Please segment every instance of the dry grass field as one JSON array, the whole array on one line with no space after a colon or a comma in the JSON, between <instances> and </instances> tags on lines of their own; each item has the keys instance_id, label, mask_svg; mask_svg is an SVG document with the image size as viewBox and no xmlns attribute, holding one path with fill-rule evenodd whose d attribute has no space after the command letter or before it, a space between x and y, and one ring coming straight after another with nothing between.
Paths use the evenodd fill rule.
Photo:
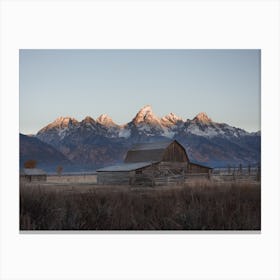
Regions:
<instances>
[{"instance_id":1,"label":"dry grass field","mask_svg":"<svg viewBox=\"0 0 280 280\"><path fill-rule=\"evenodd\" d=\"M261 194L260 183L224 183L220 183L208 181L196 181L182 186L166 186L150 188L131 188L127 186L103 186L92 184L63 183L57 184L49 182L45 183L21 183L20 190L20 230L261 230Z\"/></svg>"}]
</instances>

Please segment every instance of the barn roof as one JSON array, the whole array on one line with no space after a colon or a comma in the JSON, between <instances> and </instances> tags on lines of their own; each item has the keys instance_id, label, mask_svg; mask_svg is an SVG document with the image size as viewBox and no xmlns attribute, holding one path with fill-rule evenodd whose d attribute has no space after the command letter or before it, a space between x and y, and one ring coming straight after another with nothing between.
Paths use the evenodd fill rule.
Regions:
<instances>
[{"instance_id":1,"label":"barn roof","mask_svg":"<svg viewBox=\"0 0 280 280\"><path fill-rule=\"evenodd\" d=\"M113 172L128 171L132 171L145 167L151 166L154 162L149 161L151 162L146 162L128 163L123 163L111 166L110 166L96 170L98 172Z\"/></svg>"},{"instance_id":2,"label":"barn roof","mask_svg":"<svg viewBox=\"0 0 280 280\"><path fill-rule=\"evenodd\" d=\"M194 162L190 162L190 164L195 165L201 167L208 168L209 169L213 169L213 168L206 165L204 165Z\"/></svg>"},{"instance_id":3,"label":"barn roof","mask_svg":"<svg viewBox=\"0 0 280 280\"><path fill-rule=\"evenodd\" d=\"M166 141L157 142L147 143L139 143L134 145L130 150L130 151L151 150L165 149L175 140L170 140Z\"/></svg>"},{"instance_id":4,"label":"barn roof","mask_svg":"<svg viewBox=\"0 0 280 280\"><path fill-rule=\"evenodd\" d=\"M185 150L183 146L178 142L175 140L167 140L169 141L165 141L148 143L135 144L127 153L125 160L125 162L140 162L151 161L160 162L163 158L165 151L169 145L175 142L179 145ZM188 157L186 153L187 159Z\"/></svg>"},{"instance_id":5,"label":"barn roof","mask_svg":"<svg viewBox=\"0 0 280 280\"><path fill-rule=\"evenodd\" d=\"M46 175L46 172L41 169L35 168L24 168L21 173L23 175Z\"/></svg>"}]
</instances>

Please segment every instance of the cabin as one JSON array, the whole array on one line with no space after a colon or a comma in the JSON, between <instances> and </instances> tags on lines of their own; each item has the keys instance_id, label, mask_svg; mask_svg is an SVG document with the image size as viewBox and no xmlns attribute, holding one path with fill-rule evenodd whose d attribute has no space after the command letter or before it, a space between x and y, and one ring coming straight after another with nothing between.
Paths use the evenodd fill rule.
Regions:
<instances>
[{"instance_id":1,"label":"cabin","mask_svg":"<svg viewBox=\"0 0 280 280\"><path fill-rule=\"evenodd\" d=\"M97 170L97 184L140 185L157 185L183 182L188 175L193 174L200 174L209 177L212 170L211 168L191 162L189 159L185 149L177 140L170 141L138 144L134 145L127 153L123 163L103 168Z\"/></svg>"},{"instance_id":2,"label":"cabin","mask_svg":"<svg viewBox=\"0 0 280 280\"><path fill-rule=\"evenodd\" d=\"M20 176L23 180L28 182L41 181L45 181L47 180L47 176L46 172L41 169L35 168L24 168L21 172Z\"/></svg>"}]
</instances>

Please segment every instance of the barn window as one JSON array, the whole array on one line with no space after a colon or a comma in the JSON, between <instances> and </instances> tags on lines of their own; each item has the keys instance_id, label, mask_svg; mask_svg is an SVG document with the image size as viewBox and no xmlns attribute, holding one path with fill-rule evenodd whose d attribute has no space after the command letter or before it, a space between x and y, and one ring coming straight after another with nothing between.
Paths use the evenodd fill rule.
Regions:
<instances>
[{"instance_id":1,"label":"barn window","mask_svg":"<svg viewBox=\"0 0 280 280\"><path fill-rule=\"evenodd\" d=\"M136 170L136 174L142 174L143 173L142 170Z\"/></svg>"}]
</instances>

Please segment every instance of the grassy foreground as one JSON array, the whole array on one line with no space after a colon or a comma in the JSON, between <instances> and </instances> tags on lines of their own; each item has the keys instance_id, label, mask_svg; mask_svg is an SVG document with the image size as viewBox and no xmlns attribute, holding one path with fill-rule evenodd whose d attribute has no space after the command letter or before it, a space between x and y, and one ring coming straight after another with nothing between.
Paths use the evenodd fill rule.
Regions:
<instances>
[{"instance_id":1,"label":"grassy foreground","mask_svg":"<svg viewBox=\"0 0 280 280\"><path fill-rule=\"evenodd\" d=\"M122 190L116 191L108 190L91 190L87 192L48 191L34 186L20 186L20 230L261 230L261 197L260 184L256 185L245 183L226 183L220 184L214 183L198 182L193 184L179 188L175 188L151 190Z\"/></svg>"}]
</instances>

